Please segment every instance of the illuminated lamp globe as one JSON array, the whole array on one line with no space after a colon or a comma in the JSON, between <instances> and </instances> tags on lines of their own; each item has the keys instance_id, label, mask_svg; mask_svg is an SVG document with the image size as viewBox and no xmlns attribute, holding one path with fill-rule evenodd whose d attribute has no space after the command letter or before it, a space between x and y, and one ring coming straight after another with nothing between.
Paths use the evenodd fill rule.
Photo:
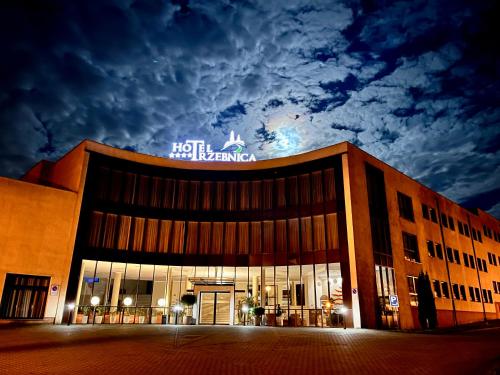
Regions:
<instances>
[{"instance_id":1,"label":"illuminated lamp globe","mask_svg":"<svg viewBox=\"0 0 500 375\"><path fill-rule=\"evenodd\" d=\"M265 288L267 292L270 292L271 288L271 286L266 286L266 288Z\"/></svg>"},{"instance_id":2,"label":"illuminated lamp globe","mask_svg":"<svg viewBox=\"0 0 500 375\"><path fill-rule=\"evenodd\" d=\"M133 302L131 297L125 297L123 301L123 304L128 307L129 306L133 303L131 302Z\"/></svg>"},{"instance_id":3,"label":"illuminated lamp globe","mask_svg":"<svg viewBox=\"0 0 500 375\"><path fill-rule=\"evenodd\" d=\"M91 305L94 306L98 305L100 302L100 298L97 296L93 296L90 301Z\"/></svg>"},{"instance_id":4,"label":"illuminated lamp globe","mask_svg":"<svg viewBox=\"0 0 500 375\"><path fill-rule=\"evenodd\" d=\"M247 304L243 304L241 308L241 310L244 314L248 313L249 309L249 306Z\"/></svg>"},{"instance_id":5,"label":"illuminated lamp globe","mask_svg":"<svg viewBox=\"0 0 500 375\"><path fill-rule=\"evenodd\" d=\"M165 307L166 303L166 300L164 298L160 298L159 300L158 298L157 305L160 307Z\"/></svg>"},{"instance_id":6,"label":"illuminated lamp globe","mask_svg":"<svg viewBox=\"0 0 500 375\"><path fill-rule=\"evenodd\" d=\"M183 306L182 305L178 303L178 305L177 303L174 307L174 311L177 312L177 313L182 311L183 310Z\"/></svg>"},{"instance_id":7,"label":"illuminated lamp globe","mask_svg":"<svg viewBox=\"0 0 500 375\"><path fill-rule=\"evenodd\" d=\"M75 303L68 303L67 306L68 310L74 310L75 307Z\"/></svg>"}]
</instances>

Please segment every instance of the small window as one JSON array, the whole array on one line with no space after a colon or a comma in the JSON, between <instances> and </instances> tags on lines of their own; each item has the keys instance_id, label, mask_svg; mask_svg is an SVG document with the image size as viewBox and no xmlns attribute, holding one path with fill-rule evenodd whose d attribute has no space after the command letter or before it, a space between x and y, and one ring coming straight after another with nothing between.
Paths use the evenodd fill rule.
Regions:
<instances>
[{"instance_id":1,"label":"small window","mask_svg":"<svg viewBox=\"0 0 500 375\"><path fill-rule=\"evenodd\" d=\"M469 230L469 226L466 224L464 224L464 228L465 236L470 237Z\"/></svg>"},{"instance_id":2,"label":"small window","mask_svg":"<svg viewBox=\"0 0 500 375\"><path fill-rule=\"evenodd\" d=\"M476 301L480 302L481 300L480 292L479 288L475 288L475 293Z\"/></svg>"},{"instance_id":3,"label":"small window","mask_svg":"<svg viewBox=\"0 0 500 375\"><path fill-rule=\"evenodd\" d=\"M422 205L422 214L423 218L429 220L429 210L427 205L423 204Z\"/></svg>"},{"instance_id":4,"label":"small window","mask_svg":"<svg viewBox=\"0 0 500 375\"><path fill-rule=\"evenodd\" d=\"M414 222L414 215L412 203L412 199L408 196L400 192L397 193L400 216L410 221Z\"/></svg>"},{"instance_id":5,"label":"small window","mask_svg":"<svg viewBox=\"0 0 500 375\"><path fill-rule=\"evenodd\" d=\"M447 247L447 251L446 252L447 256L447 260L450 262L453 262L453 250L449 247Z\"/></svg>"},{"instance_id":6,"label":"small window","mask_svg":"<svg viewBox=\"0 0 500 375\"><path fill-rule=\"evenodd\" d=\"M483 266L483 270L484 272L488 272L487 264L485 260L483 259L481 259Z\"/></svg>"},{"instance_id":7,"label":"small window","mask_svg":"<svg viewBox=\"0 0 500 375\"><path fill-rule=\"evenodd\" d=\"M491 290L487 290L488 297L488 301L489 303L493 303L493 300Z\"/></svg>"},{"instance_id":8,"label":"small window","mask_svg":"<svg viewBox=\"0 0 500 375\"><path fill-rule=\"evenodd\" d=\"M478 240L481 244L482 242L482 238L481 233L478 229L477 234Z\"/></svg>"},{"instance_id":9,"label":"small window","mask_svg":"<svg viewBox=\"0 0 500 375\"><path fill-rule=\"evenodd\" d=\"M458 284L453 284L452 287L454 298L458 300L460 299L459 286Z\"/></svg>"},{"instance_id":10,"label":"small window","mask_svg":"<svg viewBox=\"0 0 500 375\"><path fill-rule=\"evenodd\" d=\"M404 232L403 233L402 231L404 252L405 258L411 261L420 262L418 247L417 237L415 235Z\"/></svg>"},{"instance_id":11,"label":"small window","mask_svg":"<svg viewBox=\"0 0 500 375\"><path fill-rule=\"evenodd\" d=\"M492 257L493 263L496 267L497 265L497 259L495 255L496 254L492 254Z\"/></svg>"},{"instance_id":12,"label":"small window","mask_svg":"<svg viewBox=\"0 0 500 375\"><path fill-rule=\"evenodd\" d=\"M471 255L469 255L469 259L470 267L474 269L475 269L475 264L474 257Z\"/></svg>"},{"instance_id":13,"label":"small window","mask_svg":"<svg viewBox=\"0 0 500 375\"><path fill-rule=\"evenodd\" d=\"M483 231L484 235L488 237L488 231L486 225L483 224Z\"/></svg>"},{"instance_id":14,"label":"small window","mask_svg":"<svg viewBox=\"0 0 500 375\"><path fill-rule=\"evenodd\" d=\"M441 286L442 292L444 298L450 298L450 296L447 282L441 282Z\"/></svg>"},{"instance_id":15,"label":"small window","mask_svg":"<svg viewBox=\"0 0 500 375\"><path fill-rule=\"evenodd\" d=\"M427 243L428 255L432 257L435 257L435 254L434 245L433 241L427 240Z\"/></svg>"},{"instance_id":16,"label":"small window","mask_svg":"<svg viewBox=\"0 0 500 375\"><path fill-rule=\"evenodd\" d=\"M437 223L437 216L436 212L434 208L429 207L429 212L431 220L435 223Z\"/></svg>"},{"instance_id":17,"label":"small window","mask_svg":"<svg viewBox=\"0 0 500 375\"><path fill-rule=\"evenodd\" d=\"M443 253L441 244L437 243L436 244L436 248L435 246L437 256L439 259L443 259Z\"/></svg>"},{"instance_id":18,"label":"small window","mask_svg":"<svg viewBox=\"0 0 500 375\"><path fill-rule=\"evenodd\" d=\"M466 293L464 285L460 285L460 289L461 299L465 301L467 300L466 295Z\"/></svg>"},{"instance_id":19,"label":"small window","mask_svg":"<svg viewBox=\"0 0 500 375\"><path fill-rule=\"evenodd\" d=\"M479 271L483 271L483 264L481 259L479 258L477 258L477 269L478 267Z\"/></svg>"},{"instance_id":20,"label":"small window","mask_svg":"<svg viewBox=\"0 0 500 375\"><path fill-rule=\"evenodd\" d=\"M491 255L492 254L488 252L488 260L490 264L492 264Z\"/></svg>"},{"instance_id":21,"label":"small window","mask_svg":"<svg viewBox=\"0 0 500 375\"><path fill-rule=\"evenodd\" d=\"M473 239L477 241L478 240L476 232L477 231L473 228L471 228L472 234Z\"/></svg>"},{"instance_id":22,"label":"small window","mask_svg":"<svg viewBox=\"0 0 500 375\"><path fill-rule=\"evenodd\" d=\"M441 213L441 221L443 226L447 228L448 228L447 216L443 213Z\"/></svg>"},{"instance_id":23,"label":"small window","mask_svg":"<svg viewBox=\"0 0 500 375\"><path fill-rule=\"evenodd\" d=\"M455 263L460 264L461 264L460 260L459 251L456 249L453 250L454 254L454 257Z\"/></svg>"},{"instance_id":24,"label":"small window","mask_svg":"<svg viewBox=\"0 0 500 375\"><path fill-rule=\"evenodd\" d=\"M458 223L458 229L460 234L464 235L464 231L462 222L461 221L457 221Z\"/></svg>"},{"instance_id":25,"label":"small window","mask_svg":"<svg viewBox=\"0 0 500 375\"><path fill-rule=\"evenodd\" d=\"M468 254L464 253L463 252L463 257L464 265L467 267L469 267L469 258Z\"/></svg>"},{"instance_id":26,"label":"small window","mask_svg":"<svg viewBox=\"0 0 500 375\"><path fill-rule=\"evenodd\" d=\"M475 301L474 287L469 286L469 291L470 299L471 301Z\"/></svg>"},{"instance_id":27,"label":"small window","mask_svg":"<svg viewBox=\"0 0 500 375\"><path fill-rule=\"evenodd\" d=\"M493 281L493 288L496 295L498 292L497 286L497 282L495 281Z\"/></svg>"},{"instance_id":28,"label":"small window","mask_svg":"<svg viewBox=\"0 0 500 375\"><path fill-rule=\"evenodd\" d=\"M453 218L450 216L448 216L448 222L450 230L455 231L455 226Z\"/></svg>"},{"instance_id":29,"label":"small window","mask_svg":"<svg viewBox=\"0 0 500 375\"><path fill-rule=\"evenodd\" d=\"M442 294L441 293L440 281L439 280L435 280L433 281L434 291L435 297L440 298Z\"/></svg>"},{"instance_id":30,"label":"small window","mask_svg":"<svg viewBox=\"0 0 500 375\"><path fill-rule=\"evenodd\" d=\"M487 303L488 302L488 298L487 291L486 289L482 289L483 299L483 301Z\"/></svg>"}]
</instances>

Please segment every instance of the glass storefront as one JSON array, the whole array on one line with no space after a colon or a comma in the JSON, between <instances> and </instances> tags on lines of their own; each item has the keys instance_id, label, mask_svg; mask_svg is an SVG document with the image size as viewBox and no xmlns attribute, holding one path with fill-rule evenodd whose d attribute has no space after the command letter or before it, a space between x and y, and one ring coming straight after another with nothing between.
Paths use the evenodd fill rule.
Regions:
<instances>
[{"instance_id":1,"label":"glass storefront","mask_svg":"<svg viewBox=\"0 0 500 375\"><path fill-rule=\"evenodd\" d=\"M329 327L343 324L340 311L342 306L342 277L339 263L300 265L248 267L196 266L170 266L83 260L78 293L78 305L72 321L82 324L198 324L292 326L306 326Z\"/></svg>"}]
</instances>

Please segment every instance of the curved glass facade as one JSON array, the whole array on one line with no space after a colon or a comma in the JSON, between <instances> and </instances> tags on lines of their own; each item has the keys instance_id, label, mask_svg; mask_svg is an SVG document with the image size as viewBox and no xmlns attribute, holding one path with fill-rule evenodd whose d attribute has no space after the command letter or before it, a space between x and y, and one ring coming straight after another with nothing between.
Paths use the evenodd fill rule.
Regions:
<instances>
[{"instance_id":1,"label":"curved glass facade","mask_svg":"<svg viewBox=\"0 0 500 375\"><path fill-rule=\"evenodd\" d=\"M293 166L254 171L237 170L227 171L186 170L146 165L91 153L70 280L69 292L73 291L78 308L75 322L112 323L178 323L182 321L200 324L241 324L254 323L257 315L253 313L256 307L264 307L264 315L257 320L269 325L314 326L327 326L341 322L337 314L343 299L340 243L342 239L342 221L338 214L343 205L339 160L334 157ZM181 306L181 296L194 293L197 302L192 306Z\"/></svg>"}]
</instances>

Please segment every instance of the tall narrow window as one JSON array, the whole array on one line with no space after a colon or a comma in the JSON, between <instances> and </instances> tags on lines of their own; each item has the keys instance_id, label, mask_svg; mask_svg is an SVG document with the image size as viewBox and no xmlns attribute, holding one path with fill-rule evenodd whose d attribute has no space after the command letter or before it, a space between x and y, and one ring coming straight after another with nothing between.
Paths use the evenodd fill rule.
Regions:
<instances>
[{"instance_id":1,"label":"tall narrow window","mask_svg":"<svg viewBox=\"0 0 500 375\"><path fill-rule=\"evenodd\" d=\"M448 283L446 282L441 282L441 287L444 298L450 298L449 290L448 287Z\"/></svg>"},{"instance_id":2,"label":"tall narrow window","mask_svg":"<svg viewBox=\"0 0 500 375\"><path fill-rule=\"evenodd\" d=\"M429 209L427 205L426 204L422 204L422 214L423 218L428 220L430 219L429 214Z\"/></svg>"},{"instance_id":3,"label":"tall narrow window","mask_svg":"<svg viewBox=\"0 0 500 375\"><path fill-rule=\"evenodd\" d=\"M435 297L440 298L442 294L441 293L440 281L438 280L433 280L434 292Z\"/></svg>"},{"instance_id":4,"label":"tall narrow window","mask_svg":"<svg viewBox=\"0 0 500 375\"><path fill-rule=\"evenodd\" d=\"M437 243L436 244L436 252L437 256L439 259L443 259L443 253L441 244Z\"/></svg>"},{"instance_id":5,"label":"tall narrow window","mask_svg":"<svg viewBox=\"0 0 500 375\"><path fill-rule=\"evenodd\" d=\"M441 215L441 221L443 226L447 228L448 228L448 224L447 217L443 212Z\"/></svg>"},{"instance_id":6,"label":"tall narrow window","mask_svg":"<svg viewBox=\"0 0 500 375\"><path fill-rule=\"evenodd\" d=\"M434 245L433 241L427 240L427 243L428 255L432 257L435 257L435 254Z\"/></svg>"},{"instance_id":7,"label":"tall narrow window","mask_svg":"<svg viewBox=\"0 0 500 375\"><path fill-rule=\"evenodd\" d=\"M397 193L400 216L408 220L413 222L414 220L414 215L412 203L412 199L408 196L400 192Z\"/></svg>"},{"instance_id":8,"label":"tall narrow window","mask_svg":"<svg viewBox=\"0 0 500 375\"><path fill-rule=\"evenodd\" d=\"M405 258L412 261L420 262L420 258L419 256L417 238L415 235L404 232L402 233L403 239L403 243Z\"/></svg>"}]
</instances>

